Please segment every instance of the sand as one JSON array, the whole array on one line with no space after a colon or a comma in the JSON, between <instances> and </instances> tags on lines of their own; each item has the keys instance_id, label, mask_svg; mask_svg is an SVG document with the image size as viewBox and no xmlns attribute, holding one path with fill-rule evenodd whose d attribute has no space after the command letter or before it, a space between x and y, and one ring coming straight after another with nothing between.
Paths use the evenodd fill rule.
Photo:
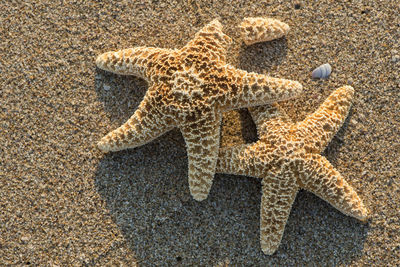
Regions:
<instances>
[{"instance_id":1,"label":"sand","mask_svg":"<svg viewBox=\"0 0 400 267\"><path fill-rule=\"evenodd\" d=\"M74 266L124 266L187 265L208 266L230 262L231 266L284 265L400 265L400 113L400 8L396 1L319 1L312 3L285 1L109 1L105 3L88 1L1 1L0 9L0 265ZM300 120L315 109L336 88L348 84L356 89L354 104L349 117L324 154L353 186L372 213L367 225L344 215L316 196L303 190L298 194L279 249L272 257L262 254L259 243L260 180L248 177L217 175L209 197L204 202L196 202L190 196L187 181L187 160L184 142L179 131L175 130L142 147L105 155L96 148L97 141L104 135L124 122L135 110L145 93L147 84L139 78L118 76L95 69L95 59L98 54L108 51L142 45L175 48L183 46L201 27L214 18L219 18L224 26L224 31L234 39L229 55L229 63L247 70L300 81L306 90L302 96L282 104L293 119ZM265 16L281 19L292 27L286 38L247 47L241 42L236 26L246 16ZM255 129L246 110L228 112L224 116L222 144L227 145L255 141ZM311 70L324 63L330 63L333 70L329 80L311 80Z\"/></svg>"}]
</instances>

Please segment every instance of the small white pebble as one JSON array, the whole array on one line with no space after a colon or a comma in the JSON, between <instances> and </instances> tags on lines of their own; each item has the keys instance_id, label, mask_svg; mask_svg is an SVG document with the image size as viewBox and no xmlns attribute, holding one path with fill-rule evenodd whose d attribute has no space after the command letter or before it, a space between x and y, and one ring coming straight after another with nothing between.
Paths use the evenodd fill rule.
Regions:
<instances>
[{"instance_id":1,"label":"small white pebble","mask_svg":"<svg viewBox=\"0 0 400 267\"><path fill-rule=\"evenodd\" d=\"M399 55L396 55L392 56L392 57L391 61L395 63L396 62L400 61L400 56Z\"/></svg>"},{"instance_id":2,"label":"small white pebble","mask_svg":"<svg viewBox=\"0 0 400 267\"><path fill-rule=\"evenodd\" d=\"M105 84L106 85L103 85L104 90L106 91L110 90L111 87L110 86Z\"/></svg>"}]
</instances>

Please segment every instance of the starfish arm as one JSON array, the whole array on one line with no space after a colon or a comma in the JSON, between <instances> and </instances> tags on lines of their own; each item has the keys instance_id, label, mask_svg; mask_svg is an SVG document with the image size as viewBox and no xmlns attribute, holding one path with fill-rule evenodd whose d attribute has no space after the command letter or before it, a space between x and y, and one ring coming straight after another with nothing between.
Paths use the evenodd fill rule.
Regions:
<instances>
[{"instance_id":1,"label":"starfish arm","mask_svg":"<svg viewBox=\"0 0 400 267\"><path fill-rule=\"evenodd\" d=\"M218 153L220 134L221 115L219 113L214 115L212 119L207 116L206 117L180 127L183 136L186 143L188 158L188 181L191 194L195 200L200 201L206 199L210 191L215 173L216 165L218 157Z\"/></svg>"},{"instance_id":2,"label":"starfish arm","mask_svg":"<svg viewBox=\"0 0 400 267\"><path fill-rule=\"evenodd\" d=\"M303 121L297 124L297 128L303 138L305 138L305 142L311 146L305 149L309 151L314 151L318 153L322 152L343 124L349 112L351 106L351 102L354 94L354 89L349 86L344 86L334 91L323 103L318 109L317 111L310 115Z\"/></svg>"},{"instance_id":3,"label":"starfish arm","mask_svg":"<svg viewBox=\"0 0 400 267\"><path fill-rule=\"evenodd\" d=\"M165 49L161 48L147 47L134 47L136 48L131 48L117 51L104 53L98 56L96 60L96 64L98 68L114 73L124 75L132 75L140 77L148 81L150 76L148 72L151 67L157 63L160 59L164 58L173 52L173 50Z\"/></svg>"},{"instance_id":4,"label":"starfish arm","mask_svg":"<svg viewBox=\"0 0 400 267\"><path fill-rule=\"evenodd\" d=\"M224 75L225 75L228 90L223 94L222 105L222 109L228 109L244 107L249 107L263 105L283 100L286 100L298 96L302 91L302 86L299 82L285 79L274 78L264 75L237 69L229 65L225 65Z\"/></svg>"},{"instance_id":5,"label":"starfish arm","mask_svg":"<svg viewBox=\"0 0 400 267\"><path fill-rule=\"evenodd\" d=\"M303 164L303 175L300 175L299 182L301 187L315 194L323 199L340 211L345 214L363 221L367 221L368 212L360 198L350 185L345 181L341 175L331 164L325 157L317 154L307 154Z\"/></svg>"},{"instance_id":6,"label":"starfish arm","mask_svg":"<svg viewBox=\"0 0 400 267\"><path fill-rule=\"evenodd\" d=\"M254 17L244 18L242 22L239 26L239 28L242 38L246 45L251 45L256 43L270 41L275 39L280 38L287 34L290 28L287 24L275 19L270 18Z\"/></svg>"},{"instance_id":7,"label":"starfish arm","mask_svg":"<svg viewBox=\"0 0 400 267\"><path fill-rule=\"evenodd\" d=\"M288 218L290 214L291 208L299 189L293 176L285 167L279 174L267 174L265 178L262 181L262 196L260 214L260 238L261 248L264 253L268 255L272 255L276 251L280 244Z\"/></svg>"},{"instance_id":8,"label":"starfish arm","mask_svg":"<svg viewBox=\"0 0 400 267\"><path fill-rule=\"evenodd\" d=\"M267 133L272 127L283 127L287 124L292 122L288 115L286 113L281 107L278 103L274 103L267 105L254 107L248 109L254 121L257 128L257 133L260 138L264 137Z\"/></svg>"},{"instance_id":9,"label":"starfish arm","mask_svg":"<svg viewBox=\"0 0 400 267\"><path fill-rule=\"evenodd\" d=\"M193 39L187 43L187 45L181 49L182 54L184 55L188 53L199 52L203 55L208 57L211 60L215 60L225 62L227 50L232 41L230 37L223 33L221 23L216 19L215 19L198 31Z\"/></svg>"},{"instance_id":10,"label":"starfish arm","mask_svg":"<svg viewBox=\"0 0 400 267\"><path fill-rule=\"evenodd\" d=\"M122 150L124 149L137 147L145 144L153 140L171 129L175 126L170 120L157 109L157 105L150 99L154 99L149 93L145 95L145 99L141 102L138 108L128 121L115 130L109 133L99 141L98 145L99 149L105 152ZM152 89L148 90L152 92Z\"/></svg>"},{"instance_id":11,"label":"starfish arm","mask_svg":"<svg viewBox=\"0 0 400 267\"><path fill-rule=\"evenodd\" d=\"M261 173L257 172L256 168L250 168L254 165L253 163L255 156L252 147L256 144L244 144L242 145L220 148L219 153L217 166L216 171L218 173L230 174L239 175L243 175L255 177L259 177Z\"/></svg>"}]
</instances>

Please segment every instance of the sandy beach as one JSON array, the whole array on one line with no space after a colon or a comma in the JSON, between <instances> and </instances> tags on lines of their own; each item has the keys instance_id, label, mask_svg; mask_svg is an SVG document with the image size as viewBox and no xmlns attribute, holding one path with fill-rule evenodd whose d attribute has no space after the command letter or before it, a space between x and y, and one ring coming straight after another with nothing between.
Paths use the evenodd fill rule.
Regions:
<instances>
[{"instance_id":1,"label":"sandy beach","mask_svg":"<svg viewBox=\"0 0 400 267\"><path fill-rule=\"evenodd\" d=\"M213 266L228 263L232 266L275 266L312 265L335 266L400 266L400 7L397 1L296 1L178 1L174 0L118 1L6 1L0 4L0 266ZM234 40L228 54L228 63L245 70L298 81L303 85L304 93L299 97L281 104L293 120L301 120L316 109L333 90L344 85L351 85L355 90L353 106L345 123L323 154L353 187L363 200L370 213L370 219L364 224L343 214L318 197L306 191L300 191L293 206L279 249L273 256L264 255L260 249L259 234L261 183L257 178L217 174L208 199L201 202L194 201L189 192L187 177L187 157L185 143L180 132L176 129L145 145L134 149L104 154L95 146L102 136L124 123L137 108L149 86L141 78L111 74L95 67L96 55L109 51L138 46L181 48L203 26L216 18L223 24L225 33ZM287 37L269 42L246 46L242 41L237 27L244 17L275 17L291 27ZM241 109L224 113L221 140L222 147L257 141L256 129L247 110ZM332 66L332 73L328 80L311 79L312 70L325 62Z\"/></svg>"}]
</instances>

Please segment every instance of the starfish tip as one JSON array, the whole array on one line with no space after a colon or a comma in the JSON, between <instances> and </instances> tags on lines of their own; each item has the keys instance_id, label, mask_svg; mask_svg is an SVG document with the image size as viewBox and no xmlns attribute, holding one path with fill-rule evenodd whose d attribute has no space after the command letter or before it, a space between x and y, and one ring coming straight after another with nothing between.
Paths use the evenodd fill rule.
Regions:
<instances>
[{"instance_id":1,"label":"starfish tip","mask_svg":"<svg viewBox=\"0 0 400 267\"><path fill-rule=\"evenodd\" d=\"M101 140L97 143L97 147L103 152L107 152L111 151L110 146L109 148L109 144L108 146L107 144L103 139Z\"/></svg>"},{"instance_id":2,"label":"starfish tip","mask_svg":"<svg viewBox=\"0 0 400 267\"><path fill-rule=\"evenodd\" d=\"M269 247L264 247L263 249L262 247L262 252L267 255L269 256L273 255L276 251L276 249L268 248Z\"/></svg>"},{"instance_id":3,"label":"starfish tip","mask_svg":"<svg viewBox=\"0 0 400 267\"><path fill-rule=\"evenodd\" d=\"M216 19L212 20L209 24L209 25L213 25L221 29L222 27L222 25L218 19Z\"/></svg>"},{"instance_id":4,"label":"starfish tip","mask_svg":"<svg viewBox=\"0 0 400 267\"><path fill-rule=\"evenodd\" d=\"M363 223L367 223L369 219L369 211L364 207L361 211L361 213L359 217L357 218Z\"/></svg>"},{"instance_id":5,"label":"starfish tip","mask_svg":"<svg viewBox=\"0 0 400 267\"><path fill-rule=\"evenodd\" d=\"M297 81L293 81L293 85L295 89L296 90L300 92L302 92L303 88L302 84L301 83Z\"/></svg>"},{"instance_id":6,"label":"starfish tip","mask_svg":"<svg viewBox=\"0 0 400 267\"><path fill-rule=\"evenodd\" d=\"M106 54L108 53L104 53L100 55L96 58L96 59L95 63L98 68L102 68L102 67L106 61L107 59Z\"/></svg>"},{"instance_id":7,"label":"starfish tip","mask_svg":"<svg viewBox=\"0 0 400 267\"><path fill-rule=\"evenodd\" d=\"M201 194L197 193L199 194L194 194L192 195L195 200L198 201L202 201L206 199L207 199L208 195L204 194Z\"/></svg>"},{"instance_id":8,"label":"starfish tip","mask_svg":"<svg viewBox=\"0 0 400 267\"><path fill-rule=\"evenodd\" d=\"M303 91L303 87L301 83L297 81L287 80L286 84L286 88L290 91L291 91L292 96L299 96ZM288 97L291 98L293 97ZM286 98L285 100L287 100Z\"/></svg>"},{"instance_id":9,"label":"starfish tip","mask_svg":"<svg viewBox=\"0 0 400 267\"><path fill-rule=\"evenodd\" d=\"M352 97L353 96L355 91L353 87L351 86L345 85L347 86L344 86L338 89L337 91L344 91L344 92Z\"/></svg>"}]
</instances>

